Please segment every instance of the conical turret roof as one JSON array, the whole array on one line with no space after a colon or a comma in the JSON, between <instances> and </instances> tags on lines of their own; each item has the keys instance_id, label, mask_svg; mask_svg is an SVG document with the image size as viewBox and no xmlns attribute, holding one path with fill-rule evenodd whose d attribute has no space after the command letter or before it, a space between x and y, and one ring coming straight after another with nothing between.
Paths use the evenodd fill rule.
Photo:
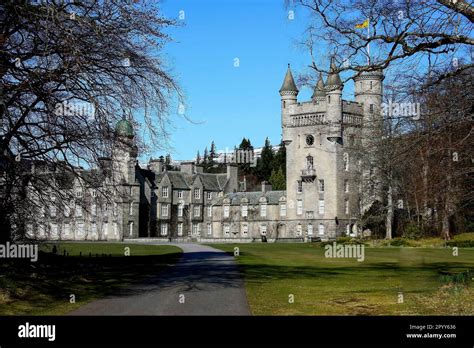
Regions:
<instances>
[{"instance_id":1,"label":"conical turret roof","mask_svg":"<svg viewBox=\"0 0 474 348\"><path fill-rule=\"evenodd\" d=\"M326 88L331 89L342 87L342 82L338 72L337 73L337 68L335 63L335 59L333 56L331 59L330 72L327 79L326 84Z\"/></svg>"},{"instance_id":2,"label":"conical turret roof","mask_svg":"<svg viewBox=\"0 0 474 348\"><path fill-rule=\"evenodd\" d=\"M320 72L318 81L314 89L313 94L311 97L311 99L315 100L321 98L325 98L326 94L325 91L325 87L322 75Z\"/></svg>"},{"instance_id":3,"label":"conical turret roof","mask_svg":"<svg viewBox=\"0 0 474 348\"><path fill-rule=\"evenodd\" d=\"M290 64L288 64L288 68L282 85L279 91L280 93L281 94L285 92L287 93L296 94L298 93L298 90L294 81L294 79L291 71Z\"/></svg>"}]
</instances>

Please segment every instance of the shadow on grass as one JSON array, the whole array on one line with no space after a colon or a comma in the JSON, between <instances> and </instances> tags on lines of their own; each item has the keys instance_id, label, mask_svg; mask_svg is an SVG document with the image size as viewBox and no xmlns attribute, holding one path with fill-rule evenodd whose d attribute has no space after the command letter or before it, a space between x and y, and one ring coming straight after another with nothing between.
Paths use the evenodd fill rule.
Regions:
<instances>
[{"instance_id":1,"label":"shadow on grass","mask_svg":"<svg viewBox=\"0 0 474 348\"><path fill-rule=\"evenodd\" d=\"M74 294L77 299L85 302L114 294L124 286L142 281L151 275L159 274L169 265L176 263L182 255L181 253L172 253L159 255L118 257L77 257L73 256L65 257L41 252L38 262L32 263L28 260L19 259L0 262L0 314L40 314L45 311L49 313L54 306L70 303L70 295Z\"/></svg>"}]
</instances>

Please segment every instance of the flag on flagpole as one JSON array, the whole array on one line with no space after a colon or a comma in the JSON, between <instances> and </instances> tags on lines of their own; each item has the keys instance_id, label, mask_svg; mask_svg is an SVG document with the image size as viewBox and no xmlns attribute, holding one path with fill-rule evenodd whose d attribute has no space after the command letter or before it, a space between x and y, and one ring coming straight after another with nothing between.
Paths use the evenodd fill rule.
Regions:
<instances>
[{"instance_id":1,"label":"flag on flagpole","mask_svg":"<svg viewBox=\"0 0 474 348\"><path fill-rule=\"evenodd\" d=\"M370 39L370 32L369 19L366 19L363 23L357 24L355 26L356 29L360 29L367 28L367 39ZM370 44L368 41L367 46L367 57L368 65L370 65Z\"/></svg>"},{"instance_id":2,"label":"flag on flagpole","mask_svg":"<svg viewBox=\"0 0 474 348\"><path fill-rule=\"evenodd\" d=\"M369 19L366 19L363 23L357 24L356 23L355 28L359 29L366 28L369 26Z\"/></svg>"}]
</instances>

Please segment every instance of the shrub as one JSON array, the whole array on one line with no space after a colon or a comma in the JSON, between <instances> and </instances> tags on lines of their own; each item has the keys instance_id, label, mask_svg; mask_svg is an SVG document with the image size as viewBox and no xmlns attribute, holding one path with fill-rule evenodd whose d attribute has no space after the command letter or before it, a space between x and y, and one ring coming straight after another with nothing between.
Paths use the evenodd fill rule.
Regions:
<instances>
[{"instance_id":1,"label":"shrub","mask_svg":"<svg viewBox=\"0 0 474 348\"><path fill-rule=\"evenodd\" d=\"M446 242L447 246L452 247L470 248L474 248L474 240L458 240L454 239Z\"/></svg>"},{"instance_id":2,"label":"shrub","mask_svg":"<svg viewBox=\"0 0 474 348\"><path fill-rule=\"evenodd\" d=\"M398 238L398 237L393 239L384 241L382 245L383 246L393 246L397 247L402 246L412 247L416 246L416 242L415 244L414 242L404 238Z\"/></svg>"},{"instance_id":3,"label":"shrub","mask_svg":"<svg viewBox=\"0 0 474 348\"><path fill-rule=\"evenodd\" d=\"M410 239L418 240L418 239L422 238L423 234L423 230L415 224L414 223L410 223L405 229L403 233L403 238Z\"/></svg>"}]
</instances>

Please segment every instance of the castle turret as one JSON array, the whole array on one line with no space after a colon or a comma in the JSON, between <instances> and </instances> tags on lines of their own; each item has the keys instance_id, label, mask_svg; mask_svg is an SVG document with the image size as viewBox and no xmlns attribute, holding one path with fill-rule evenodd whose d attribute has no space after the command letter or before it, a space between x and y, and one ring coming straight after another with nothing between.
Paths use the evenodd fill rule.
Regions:
<instances>
[{"instance_id":1,"label":"castle turret","mask_svg":"<svg viewBox=\"0 0 474 348\"><path fill-rule=\"evenodd\" d=\"M355 100L363 106L363 113L364 117L363 122L365 131L372 130L381 129L382 123L381 125L382 117L381 113L382 95L383 91L382 84L384 76L382 71L376 70L377 71L363 72L354 78L355 86ZM369 139L364 136L363 138Z\"/></svg>"},{"instance_id":2,"label":"castle turret","mask_svg":"<svg viewBox=\"0 0 474 348\"><path fill-rule=\"evenodd\" d=\"M288 64L288 68L282 85L279 91L281 98L282 122L283 133L285 133L285 129L290 123L290 106L297 103L297 96L299 92L297 88L290 68L290 64Z\"/></svg>"},{"instance_id":3,"label":"castle turret","mask_svg":"<svg viewBox=\"0 0 474 348\"><path fill-rule=\"evenodd\" d=\"M362 144L365 156L362 161L362 177L363 191L368 193L362 198L361 205L362 211L366 211L375 200L381 200L381 188L380 174L371 164L376 160L376 154L378 147L377 140L381 138L383 134L383 118L381 110L383 88L382 84L384 76L382 70L374 70L376 71L364 72L354 78L355 86L355 98L358 103L362 105L363 112L362 135Z\"/></svg>"},{"instance_id":4,"label":"castle turret","mask_svg":"<svg viewBox=\"0 0 474 348\"><path fill-rule=\"evenodd\" d=\"M132 123L124 116L116 125L115 130L115 141L113 153L113 170L114 180L118 183L135 183L135 168L137 157L137 148L134 142L134 133Z\"/></svg>"},{"instance_id":5,"label":"castle turret","mask_svg":"<svg viewBox=\"0 0 474 348\"><path fill-rule=\"evenodd\" d=\"M327 120L329 124L327 139L333 142L341 142L342 140L341 128L342 120L342 95L343 85L336 66L334 58L333 56L331 60L330 71L325 85L326 97L326 110Z\"/></svg>"}]
</instances>

